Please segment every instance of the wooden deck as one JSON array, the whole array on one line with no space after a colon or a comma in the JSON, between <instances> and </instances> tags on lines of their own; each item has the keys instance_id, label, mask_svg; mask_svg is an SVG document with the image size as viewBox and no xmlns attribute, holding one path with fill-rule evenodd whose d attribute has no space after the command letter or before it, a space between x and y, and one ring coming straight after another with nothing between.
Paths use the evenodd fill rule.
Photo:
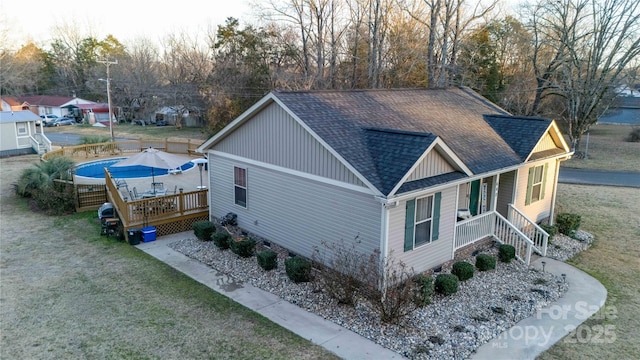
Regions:
<instances>
[{"instance_id":1,"label":"wooden deck","mask_svg":"<svg viewBox=\"0 0 640 360\"><path fill-rule=\"evenodd\" d=\"M119 217L126 238L131 230L151 226L156 227L156 236L161 236L191 230L194 221L209 219L208 188L200 189L201 181L205 188L208 183L208 172L202 167L202 173L197 165L178 174L157 175L152 181L153 177L114 179L105 168L105 179L74 176L74 183L80 185L105 185L107 198L113 205ZM42 156L44 161L54 156L63 156L71 158L78 164L85 162L118 157L127 157L149 147L161 148L173 153L184 154L186 158L196 159L202 156L194 151L199 144L158 141L130 141L122 142L72 146L53 151ZM151 189L153 181L157 183L161 182L163 188L167 189L166 195L136 200L132 200L131 193L134 187L139 194Z\"/></svg>"}]
</instances>

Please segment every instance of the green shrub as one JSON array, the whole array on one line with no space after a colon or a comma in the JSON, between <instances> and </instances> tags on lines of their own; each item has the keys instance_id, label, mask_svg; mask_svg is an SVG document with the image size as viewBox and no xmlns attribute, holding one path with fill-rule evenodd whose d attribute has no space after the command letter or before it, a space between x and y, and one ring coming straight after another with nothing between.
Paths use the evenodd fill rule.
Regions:
<instances>
[{"instance_id":1,"label":"green shrub","mask_svg":"<svg viewBox=\"0 0 640 360\"><path fill-rule=\"evenodd\" d=\"M231 251L237 255L245 258L253 256L255 252L256 241L250 237L244 236L239 239L230 239L229 243Z\"/></svg>"},{"instance_id":2,"label":"green shrub","mask_svg":"<svg viewBox=\"0 0 640 360\"><path fill-rule=\"evenodd\" d=\"M635 127L637 128L633 128L629 135L627 139L627 141L632 142L640 142L640 127Z\"/></svg>"},{"instance_id":3,"label":"green shrub","mask_svg":"<svg viewBox=\"0 0 640 360\"><path fill-rule=\"evenodd\" d=\"M476 268L480 271L485 271L493 269L495 269L496 263L496 262L495 258L489 255L485 254L479 254L476 258L476 262L475 264Z\"/></svg>"},{"instance_id":4,"label":"green shrub","mask_svg":"<svg viewBox=\"0 0 640 360\"><path fill-rule=\"evenodd\" d=\"M581 216L577 214L569 213L559 213L556 217L556 224L559 232L566 235L571 236L579 227L581 223Z\"/></svg>"},{"instance_id":5,"label":"green shrub","mask_svg":"<svg viewBox=\"0 0 640 360\"><path fill-rule=\"evenodd\" d=\"M516 256L516 250L514 246L506 244L501 244L499 247L499 256L498 256L500 260L501 261L505 263L510 263Z\"/></svg>"},{"instance_id":6,"label":"green shrub","mask_svg":"<svg viewBox=\"0 0 640 360\"><path fill-rule=\"evenodd\" d=\"M277 268L277 253L272 250L267 250L257 253L256 258L257 256L257 261L260 267L267 271Z\"/></svg>"},{"instance_id":7,"label":"green shrub","mask_svg":"<svg viewBox=\"0 0 640 360\"><path fill-rule=\"evenodd\" d=\"M452 274L441 274L436 277L435 281L435 285L434 287L436 292L446 295L450 295L455 293L458 291L459 283L458 277Z\"/></svg>"},{"instance_id":8,"label":"green shrub","mask_svg":"<svg viewBox=\"0 0 640 360\"><path fill-rule=\"evenodd\" d=\"M554 225L543 224L539 225L543 230L549 234L549 238L551 238L557 234L558 230L557 226L555 225Z\"/></svg>"},{"instance_id":9,"label":"green shrub","mask_svg":"<svg viewBox=\"0 0 640 360\"><path fill-rule=\"evenodd\" d=\"M215 231L215 225L213 222L204 220L194 222L192 226L194 231L194 235L201 241L212 241L212 236Z\"/></svg>"},{"instance_id":10,"label":"green shrub","mask_svg":"<svg viewBox=\"0 0 640 360\"><path fill-rule=\"evenodd\" d=\"M32 167L23 170L16 184L13 185L18 196L30 198L30 204L33 209L41 210L49 214L58 215L73 213L75 210L75 195L73 185L68 183L55 181L56 180L71 180L71 173L75 166L74 162L69 158L60 156L56 156L48 160L36 164Z\"/></svg>"},{"instance_id":11,"label":"green shrub","mask_svg":"<svg viewBox=\"0 0 640 360\"><path fill-rule=\"evenodd\" d=\"M289 258L285 260L285 269L288 277L295 283L306 282L310 281L311 277L311 263L307 260L301 257L295 256L296 257Z\"/></svg>"},{"instance_id":12,"label":"green shrub","mask_svg":"<svg viewBox=\"0 0 640 360\"><path fill-rule=\"evenodd\" d=\"M431 297L434 292L434 281L432 277L422 274L418 274L413 278L416 288L416 292L414 296L416 305L422 307L431 304Z\"/></svg>"},{"instance_id":13,"label":"green shrub","mask_svg":"<svg viewBox=\"0 0 640 360\"><path fill-rule=\"evenodd\" d=\"M213 234L212 238L213 238L214 243L219 249L224 250L228 249L230 245L231 237L227 232L218 232Z\"/></svg>"},{"instance_id":14,"label":"green shrub","mask_svg":"<svg viewBox=\"0 0 640 360\"><path fill-rule=\"evenodd\" d=\"M474 269L473 265L467 262L463 261L458 262L454 263L451 273L456 276L460 281L464 281L472 278L474 273Z\"/></svg>"}]
</instances>

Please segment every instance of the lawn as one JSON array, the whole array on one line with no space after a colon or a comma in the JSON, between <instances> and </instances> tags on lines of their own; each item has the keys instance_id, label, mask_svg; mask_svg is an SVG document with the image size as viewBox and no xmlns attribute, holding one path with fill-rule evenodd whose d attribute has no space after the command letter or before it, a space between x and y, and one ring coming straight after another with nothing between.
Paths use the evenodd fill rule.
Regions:
<instances>
[{"instance_id":1,"label":"lawn","mask_svg":"<svg viewBox=\"0 0 640 360\"><path fill-rule=\"evenodd\" d=\"M640 351L640 289L640 216L640 190L631 188L589 186L560 184L557 199L558 211L576 213L582 215L582 224L581 228L595 235L596 239L593 247L570 261L570 263L595 277L607 288L608 294L605 311L589 319L572 335L564 338L539 358L544 359L627 359L638 358ZM607 336L602 333L602 329L613 329Z\"/></svg>"},{"instance_id":2,"label":"lawn","mask_svg":"<svg viewBox=\"0 0 640 360\"><path fill-rule=\"evenodd\" d=\"M31 211L26 201L15 196L12 186L21 170L38 161L36 155L0 159L0 227L1 231L0 252L0 355L1 359L83 358L104 359L110 358L159 359L334 359L333 354L277 325L258 314L234 302L130 245L99 235L100 227L94 211L58 217L49 217Z\"/></svg>"},{"instance_id":3,"label":"lawn","mask_svg":"<svg viewBox=\"0 0 640 360\"><path fill-rule=\"evenodd\" d=\"M201 142L207 140L209 136L205 133L203 128L189 127L184 127L178 130L173 126L160 126L151 125L143 126L126 123L114 125L114 137L124 137L145 140L169 139L170 140L184 140L189 139ZM55 132L64 132L73 133L90 136L95 136L110 137L110 132L109 127L97 127L89 125L73 125L75 126L55 127L49 127L44 130L45 134Z\"/></svg>"},{"instance_id":4,"label":"lawn","mask_svg":"<svg viewBox=\"0 0 640 360\"><path fill-rule=\"evenodd\" d=\"M575 158L561 163L565 167L576 168L610 170L627 171L640 171L640 142L629 142L626 140L633 129L633 126L623 125L599 124L592 127L588 135L583 136L579 150L583 152L587 151L587 159L581 159Z\"/></svg>"}]
</instances>

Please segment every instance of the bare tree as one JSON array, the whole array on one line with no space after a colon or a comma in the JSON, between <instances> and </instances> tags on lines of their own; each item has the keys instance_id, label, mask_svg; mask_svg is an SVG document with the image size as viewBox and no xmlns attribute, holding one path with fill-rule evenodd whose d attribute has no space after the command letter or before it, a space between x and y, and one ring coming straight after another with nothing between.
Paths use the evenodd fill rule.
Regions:
<instances>
[{"instance_id":1,"label":"bare tree","mask_svg":"<svg viewBox=\"0 0 640 360\"><path fill-rule=\"evenodd\" d=\"M581 137L598 119L613 98L612 90L623 76L626 68L637 61L640 51L640 2L633 0L560 0L553 2L541 2L535 5L530 24L534 32L539 55L543 54L546 61L540 61L540 57L534 58L539 87L537 98L545 95L556 97L561 105L559 112L560 117L566 124L573 149L578 149ZM533 111L538 111L539 102L535 102Z\"/></svg>"},{"instance_id":2,"label":"bare tree","mask_svg":"<svg viewBox=\"0 0 640 360\"><path fill-rule=\"evenodd\" d=\"M161 56L162 62L163 83L161 96L177 114L175 128L181 129L183 116L188 112L203 112L203 99L200 92L213 68L212 58L210 52L199 44L197 40L183 33L170 35L164 40L164 51Z\"/></svg>"}]
</instances>

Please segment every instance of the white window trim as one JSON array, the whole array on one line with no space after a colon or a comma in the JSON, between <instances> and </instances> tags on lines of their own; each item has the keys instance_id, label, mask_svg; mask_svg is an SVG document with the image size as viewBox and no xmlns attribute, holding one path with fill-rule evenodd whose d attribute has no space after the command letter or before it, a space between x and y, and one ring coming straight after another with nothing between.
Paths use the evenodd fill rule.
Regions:
<instances>
[{"instance_id":1,"label":"white window trim","mask_svg":"<svg viewBox=\"0 0 640 360\"><path fill-rule=\"evenodd\" d=\"M542 194L544 180L544 164L542 164L534 167L534 174L531 186L531 198L530 203L532 204L541 200L544 198L544 194ZM540 181L538 182L535 181L535 175L539 168L540 172ZM535 188L536 186L540 186L539 187L538 197L534 199Z\"/></svg>"},{"instance_id":2,"label":"white window trim","mask_svg":"<svg viewBox=\"0 0 640 360\"><path fill-rule=\"evenodd\" d=\"M414 249L427 245L433 242L433 229L434 207L434 195L432 194L427 196L416 198L415 204L414 215L413 245ZM418 213L418 204L419 200L425 199L430 198L429 202L431 203L430 206L431 212L430 217L423 220L418 221L417 217ZM426 222L430 220L429 233L429 237L428 241L420 244L416 244L417 227L421 224Z\"/></svg>"},{"instance_id":3,"label":"white window trim","mask_svg":"<svg viewBox=\"0 0 640 360\"><path fill-rule=\"evenodd\" d=\"M234 166L233 175L233 187L234 205L246 209L248 206L248 169L245 167L238 166ZM243 169L244 171L244 181L245 185L244 187L236 184L236 180L235 176L236 172L236 169ZM236 188L239 188L244 189L245 195L245 202L244 206L238 203L237 199L236 198Z\"/></svg>"},{"instance_id":4,"label":"white window trim","mask_svg":"<svg viewBox=\"0 0 640 360\"><path fill-rule=\"evenodd\" d=\"M28 133L26 124L22 123L17 123L16 125L17 129L16 130L18 135L25 135Z\"/></svg>"}]
</instances>

